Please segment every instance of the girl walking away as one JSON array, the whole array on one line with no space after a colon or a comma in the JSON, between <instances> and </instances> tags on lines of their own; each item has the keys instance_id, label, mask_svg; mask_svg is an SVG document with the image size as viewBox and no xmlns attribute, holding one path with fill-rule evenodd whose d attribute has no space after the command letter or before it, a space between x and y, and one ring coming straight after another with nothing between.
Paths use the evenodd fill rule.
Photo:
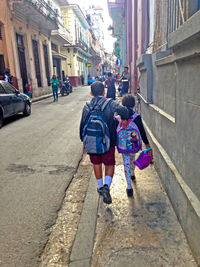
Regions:
<instances>
[{"instance_id":1,"label":"girl walking away","mask_svg":"<svg viewBox=\"0 0 200 267\"><path fill-rule=\"evenodd\" d=\"M107 93L106 97L109 98L113 98L111 99L115 100L116 92L115 84L116 80L116 79L112 77L112 73L109 72L108 74L108 78L105 82L105 88L107 88Z\"/></svg>"},{"instance_id":2,"label":"girl walking away","mask_svg":"<svg viewBox=\"0 0 200 267\"><path fill-rule=\"evenodd\" d=\"M126 94L128 95L123 96L122 101L123 106L127 107L128 111L128 117L124 116L116 116L116 118L119 122L117 129L117 143L118 153L122 153L124 166L125 175L127 183L127 188L126 190L128 198L133 196L133 191L131 181L135 181L135 172L134 174L135 167L134 163L135 157L135 153L142 149L142 140L146 146L146 148L150 148L149 142L147 138L145 130L140 115L136 113L133 109L135 105L135 100L134 96ZM150 149L148 153L152 156L152 150Z\"/></svg>"}]
</instances>

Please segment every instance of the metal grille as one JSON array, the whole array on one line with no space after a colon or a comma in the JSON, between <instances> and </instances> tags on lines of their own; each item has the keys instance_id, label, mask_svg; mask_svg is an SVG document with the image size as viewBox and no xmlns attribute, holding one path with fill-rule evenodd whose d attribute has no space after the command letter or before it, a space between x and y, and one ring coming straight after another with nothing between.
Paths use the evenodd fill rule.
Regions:
<instances>
[{"instance_id":1,"label":"metal grille","mask_svg":"<svg viewBox=\"0 0 200 267\"><path fill-rule=\"evenodd\" d=\"M178 28L194 14L200 9L200 0L191 0L193 1L185 0L168 0L168 34L169 34L174 31Z\"/></svg>"}]
</instances>

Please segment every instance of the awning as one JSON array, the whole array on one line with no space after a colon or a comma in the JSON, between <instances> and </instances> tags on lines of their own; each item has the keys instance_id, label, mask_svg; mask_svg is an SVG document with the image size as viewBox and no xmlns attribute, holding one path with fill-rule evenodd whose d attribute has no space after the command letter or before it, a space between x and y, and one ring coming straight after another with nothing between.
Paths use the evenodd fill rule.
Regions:
<instances>
[{"instance_id":1,"label":"awning","mask_svg":"<svg viewBox=\"0 0 200 267\"><path fill-rule=\"evenodd\" d=\"M51 34L51 38L52 40L57 42L62 45L69 44L70 44L69 40L66 38L68 37L60 33L59 32L57 29L56 31L52 31Z\"/></svg>"}]
</instances>

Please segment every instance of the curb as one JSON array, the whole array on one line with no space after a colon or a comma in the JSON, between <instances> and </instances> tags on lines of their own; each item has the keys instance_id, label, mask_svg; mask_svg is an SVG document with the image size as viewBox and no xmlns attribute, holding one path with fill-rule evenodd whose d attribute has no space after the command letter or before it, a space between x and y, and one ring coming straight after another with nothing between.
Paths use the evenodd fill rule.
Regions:
<instances>
[{"instance_id":1,"label":"curb","mask_svg":"<svg viewBox=\"0 0 200 267\"><path fill-rule=\"evenodd\" d=\"M48 98L52 96L52 92L51 94L45 95L31 99L31 101L32 103L37 102L44 99Z\"/></svg>"},{"instance_id":2,"label":"curb","mask_svg":"<svg viewBox=\"0 0 200 267\"><path fill-rule=\"evenodd\" d=\"M95 234L97 218L98 206L99 200L99 196L96 190L97 186L96 185L96 181L93 171L92 173L89 184L84 203L82 212L75 239L70 257L70 262L69 267L90 267L90 262L92 257L93 249Z\"/></svg>"}]
</instances>

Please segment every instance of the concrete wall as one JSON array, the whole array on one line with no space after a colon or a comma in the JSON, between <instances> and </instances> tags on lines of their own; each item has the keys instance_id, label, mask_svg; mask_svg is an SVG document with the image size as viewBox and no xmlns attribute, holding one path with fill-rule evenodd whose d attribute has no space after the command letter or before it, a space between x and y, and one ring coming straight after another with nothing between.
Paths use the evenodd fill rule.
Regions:
<instances>
[{"instance_id":1,"label":"concrete wall","mask_svg":"<svg viewBox=\"0 0 200 267\"><path fill-rule=\"evenodd\" d=\"M200 92L199 88L200 80L200 41L199 37L200 33L200 13L198 12L177 30L169 36L168 45L172 52L170 53L160 52L152 55L144 55L138 60L138 64L141 74L141 79L140 83L141 91L141 109L142 115L154 152L155 164L179 220L182 226L198 264L200 264L200 172L199 168L200 156Z\"/></svg>"}]
</instances>

